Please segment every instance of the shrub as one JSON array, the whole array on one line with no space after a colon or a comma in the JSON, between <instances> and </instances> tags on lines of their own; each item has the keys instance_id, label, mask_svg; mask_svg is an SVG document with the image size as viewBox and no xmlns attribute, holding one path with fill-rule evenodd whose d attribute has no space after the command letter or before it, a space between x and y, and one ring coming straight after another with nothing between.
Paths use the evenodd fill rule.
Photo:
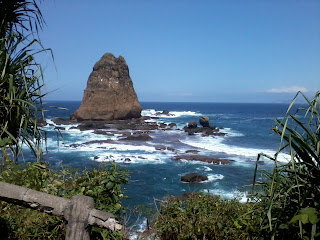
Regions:
<instances>
[{"instance_id":1,"label":"shrub","mask_svg":"<svg viewBox=\"0 0 320 240\"><path fill-rule=\"evenodd\" d=\"M59 171L54 171L45 163L27 163L27 166L20 166L13 164L8 164L1 173L0 180L9 183L15 184L62 197L69 198L75 195L87 195L93 197L96 209L110 212L119 217L125 212L121 204L121 199L125 197L122 191L122 185L128 182L127 172L121 169L114 163L100 165L98 169L93 169L92 171L84 170L80 172L63 169ZM0 229L5 229L1 232L1 236L7 235L8 239L65 239L65 222L58 217L53 216L0 201ZM92 239L108 239L112 238L119 239L123 239L123 233L111 231L94 227L91 234Z\"/></svg>"},{"instance_id":2,"label":"shrub","mask_svg":"<svg viewBox=\"0 0 320 240\"><path fill-rule=\"evenodd\" d=\"M220 197L202 193L193 193L184 201L174 198L170 199L161 205L161 209L156 217L155 228L160 238L164 240L179 239L183 240L192 239L247 239L256 234L258 224L260 217L250 213L254 207L255 208L254 204L246 203L240 203L237 199L227 200Z\"/></svg>"},{"instance_id":3,"label":"shrub","mask_svg":"<svg viewBox=\"0 0 320 240\"><path fill-rule=\"evenodd\" d=\"M265 156L275 162L272 173L261 171L264 177L262 182L257 182L258 164L256 168L254 182L254 193L253 198L261 203L264 210L264 217L261 226L261 230L266 236L270 236L273 239L314 239L320 236L319 218L320 208L320 111L319 98L320 92L317 92L314 98L310 100L301 93L298 93L290 105L285 116L282 120L276 120L276 126L271 129L280 136L280 146L274 157L259 154L258 161L261 156ZM306 106L298 108L296 112L292 110L296 99L300 94L306 102ZM289 163L283 164L278 161L278 155L283 152L290 155Z\"/></svg>"}]
</instances>

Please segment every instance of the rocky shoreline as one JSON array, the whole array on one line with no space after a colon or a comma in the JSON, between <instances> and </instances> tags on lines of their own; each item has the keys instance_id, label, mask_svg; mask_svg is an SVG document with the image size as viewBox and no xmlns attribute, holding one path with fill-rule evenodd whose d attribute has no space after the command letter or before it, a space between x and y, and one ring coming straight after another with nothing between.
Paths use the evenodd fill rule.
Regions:
<instances>
[{"instance_id":1,"label":"rocky shoreline","mask_svg":"<svg viewBox=\"0 0 320 240\"><path fill-rule=\"evenodd\" d=\"M106 139L96 140L79 143L70 144L68 147L73 148L78 148L95 144L102 144L106 143L115 145L120 144L127 144L142 145L153 140L152 135L157 131L179 131L184 132L191 137L196 134L200 135L201 137L216 136L225 136L226 133L221 132L222 128L218 128L210 125L208 117L201 117L199 120L200 126L198 126L196 121L190 122L187 126L182 129L178 129L175 123L166 124L166 123L157 123L157 117L149 117L143 116L143 117L131 119L123 120L93 121L78 121L65 118L58 118L52 119L53 124L40 119L37 124L42 127L48 124L54 127L55 130L61 132L76 129L83 131L91 130L94 134L106 136ZM199 150L195 149L191 149L187 150L183 153L178 151L172 147L161 144L162 145L152 145L155 151L160 151L162 155L170 153L172 161L196 161L218 165L224 165L231 164L234 160L222 159L216 157L208 156L201 154ZM132 158L137 158L137 156L128 156L123 159L123 163L130 163ZM164 115L170 115L169 110L165 110L157 113L159 116ZM94 160L101 160L99 156L94 156ZM102 146L98 148L108 149ZM142 156L138 156L138 158L143 158ZM72 125L68 128L65 126ZM102 160L107 161L107 159ZM194 182L198 181L189 181Z\"/></svg>"}]
</instances>

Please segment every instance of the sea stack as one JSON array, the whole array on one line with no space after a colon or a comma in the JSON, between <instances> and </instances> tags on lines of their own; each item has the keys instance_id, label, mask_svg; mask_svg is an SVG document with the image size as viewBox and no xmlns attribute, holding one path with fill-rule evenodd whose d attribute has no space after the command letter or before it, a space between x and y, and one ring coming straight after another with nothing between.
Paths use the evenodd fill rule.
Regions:
<instances>
[{"instance_id":1,"label":"sea stack","mask_svg":"<svg viewBox=\"0 0 320 240\"><path fill-rule=\"evenodd\" d=\"M112 53L105 53L102 57L94 66L92 72L89 77L81 105L77 111L70 115L71 120L84 121L95 121L118 120L136 118L142 117L141 116L142 107L141 107L136 94L134 90L132 81L129 75L129 69L125 59L120 55L117 59Z\"/></svg>"}]
</instances>

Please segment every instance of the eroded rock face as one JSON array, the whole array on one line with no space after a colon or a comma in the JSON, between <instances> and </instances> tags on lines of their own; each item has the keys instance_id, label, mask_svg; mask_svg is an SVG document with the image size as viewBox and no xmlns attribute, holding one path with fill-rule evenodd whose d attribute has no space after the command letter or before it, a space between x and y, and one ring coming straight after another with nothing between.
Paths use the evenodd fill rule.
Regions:
<instances>
[{"instance_id":1,"label":"eroded rock face","mask_svg":"<svg viewBox=\"0 0 320 240\"><path fill-rule=\"evenodd\" d=\"M109 53L105 53L102 57L94 66L87 83L87 87L84 92L84 96L80 108L69 117L73 120L82 121L86 120L93 121L100 121L120 119L128 119L141 117L141 107L136 94L134 90L132 81L129 75L129 70L125 60L122 56L116 57Z\"/></svg>"}]
</instances>

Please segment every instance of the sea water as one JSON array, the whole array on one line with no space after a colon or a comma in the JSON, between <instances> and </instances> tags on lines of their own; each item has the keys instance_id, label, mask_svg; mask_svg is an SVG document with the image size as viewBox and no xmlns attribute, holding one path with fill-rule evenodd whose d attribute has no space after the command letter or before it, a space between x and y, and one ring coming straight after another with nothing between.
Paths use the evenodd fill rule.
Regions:
<instances>
[{"instance_id":1,"label":"sea water","mask_svg":"<svg viewBox=\"0 0 320 240\"><path fill-rule=\"evenodd\" d=\"M61 131L63 141L51 119L58 117L63 117L67 118L80 106L80 102L72 102L61 101L46 103L46 118L49 124L43 129L47 131L47 139L45 159L54 167L65 165L81 168L88 168L98 161L115 161L122 167L130 171L130 181L125 187L125 194L129 197L124 203L126 207L133 209L139 205L153 205L155 199L181 194L192 191L204 191L230 199L236 197L245 202L249 186L252 182L254 170L258 154L262 152L271 156L278 150L280 141L278 136L271 131L275 118L281 119L287 110L288 104L254 104L232 103L176 103L142 102L142 115L160 118L149 120L166 123L175 123L177 127L169 131L156 130L151 133L152 141L142 142L138 141L134 142L99 143L73 148L70 144L79 144L90 141L111 139L116 140L118 136L109 136L94 134L92 130L82 131L71 128L76 125L65 125L66 130ZM192 121L197 121L202 116L209 116L211 125L221 127L226 136L210 136L204 137L199 134L189 135L181 129ZM172 161L172 157L184 153L188 150L199 150L198 154L225 159L234 160L230 165L217 165L194 161ZM193 172L207 176L208 180L199 184L187 184L180 181L181 176ZM167 150L161 151L155 149L160 144L174 149L174 151ZM264 158L262 167L271 168L273 163ZM288 155L283 154L278 158L282 161L288 161ZM169 115L155 113L169 110ZM67 110L62 110L57 107L67 108ZM129 158L130 162L124 161Z\"/></svg>"}]
</instances>

